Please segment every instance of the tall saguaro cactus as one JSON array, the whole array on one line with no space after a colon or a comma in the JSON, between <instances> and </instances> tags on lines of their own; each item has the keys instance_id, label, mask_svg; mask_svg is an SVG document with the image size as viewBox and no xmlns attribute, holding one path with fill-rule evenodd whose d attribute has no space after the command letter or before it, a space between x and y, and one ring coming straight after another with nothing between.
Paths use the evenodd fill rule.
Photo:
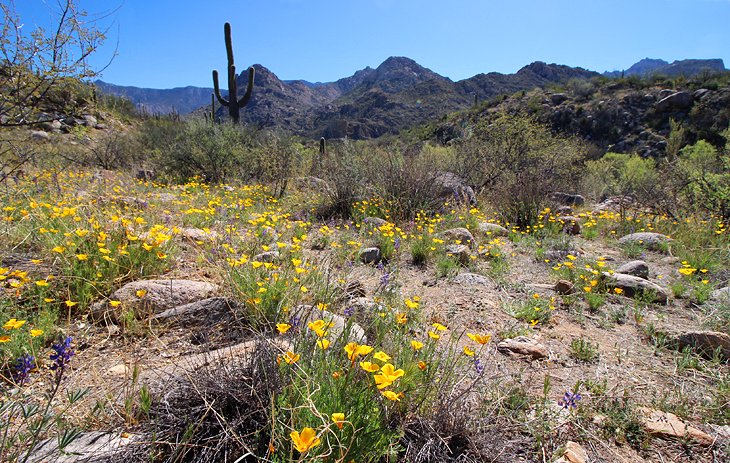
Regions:
<instances>
[{"instance_id":1,"label":"tall saguaro cactus","mask_svg":"<svg viewBox=\"0 0 730 463\"><path fill-rule=\"evenodd\" d=\"M212 71L215 95L222 106L228 107L230 115L234 123L238 123L240 118L240 108L246 106L250 99L252 93L254 82L255 70L252 66L248 70L248 85L245 93L239 100L236 78L236 71L232 46L231 31L230 23L225 23L224 28L224 32L227 55L228 69L228 91L229 89L228 99L223 98L220 93L219 87L218 74L217 70Z\"/></svg>"}]
</instances>

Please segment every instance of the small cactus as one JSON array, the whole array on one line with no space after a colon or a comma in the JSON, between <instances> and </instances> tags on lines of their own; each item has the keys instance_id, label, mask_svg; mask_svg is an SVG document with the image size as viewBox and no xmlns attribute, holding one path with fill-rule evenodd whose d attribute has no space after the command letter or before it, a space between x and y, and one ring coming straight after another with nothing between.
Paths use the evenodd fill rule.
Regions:
<instances>
[{"instance_id":1,"label":"small cactus","mask_svg":"<svg viewBox=\"0 0 730 463\"><path fill-rule=\"evenodd\" d=\"M231 118L234 123L238 123L240 118L240 108L246 106L250 99L254 84L255 70L252 66L248 70L248 85L245 93L239 100L236 78L236 71L233 54L230 23L225 23L224 28L224 35L227 53L228 71L228 88L229 92L228 99L223 98L220 93L219 86L218 73L216 69L212 72L214 87L214 93L218 100L222 106L228 107Z\"/></svg>"}]
</instances>

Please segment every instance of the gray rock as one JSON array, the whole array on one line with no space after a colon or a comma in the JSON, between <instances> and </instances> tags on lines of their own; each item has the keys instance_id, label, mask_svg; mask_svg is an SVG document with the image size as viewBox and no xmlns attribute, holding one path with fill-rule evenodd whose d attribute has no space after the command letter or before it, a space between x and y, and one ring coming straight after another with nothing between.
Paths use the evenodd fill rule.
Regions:
<instances>
[{"instance_id":1,"label":"gray rock","mask_svg":"<svg viewBox=\"0 0 730 463\"><path fill-rule=\"evenodd\" d=\"M489 278L478 274L470 273L467 272L458 274L454 279L455 283L466 286L489 286L491 282Z\"/></svg>"},{"instance_id":2,"label":"gray rock","mask_svg":"<svg viewBox=\"0 0 730 463\"><path fill-rule=\"evenodd\" d=\"M665 98L675 93L675 91L670 89L662 89L658 94L657 98L660 100Z\"/></svg>"},{"instance_id":3,"label":"gray rock","mask_svg":"<svg viewBox=\"0 0 730 463\"><path fill-rule=\"evenodd\" d=\"M268 263L272 263L278 261L280 257L280 253L277 251L266 251L268 252L261 253L253 257L253 261Z\"/></svg>"},{"instance_id":4,"label":"gray rock","mask_svg":"<svg viewBox=\"0 0 730 463\"><path fill-rule=\"evenodd\" d=\"M351 321L344 317L309 305L300 305L292 310L292 317L298 317L300 325L300 330L303 332L308 330L308 324L317 320L323 320L327 323L331 323L331 325L327 330L327 334L326 338L333 341L342 336L346 336L348 341L363 343L368 342L365 333L362 327L353 321Z\"/></svg>"},{"instance_id":5,"label":"gray rock","mask_svg":"<svg viewBox=\"0 0 730 463\"><path fill-rule=\"evenodd\" d=\"M49 121L41 123L40 126L44 131L59 133L62 127L62 123L58 120L51 120L53 121Z\"/></svg>"},{"instance_id":6,"label":"gray rock","mask_svg":"<svg viewBox=\"0 0 730 463\"><path fill-rule=\"evenodd\" d=\"M555 213L559 215L567 216L571 216L574 212L573 208L570 206L564 205L556 208Z\"/></svg>"},{"instance_id":7,"label":"gray rock","mask_svg":"<svg viewBox=\"0 0 730 463\"><path fill-rule=\"evenodd\" d=\"M217 232L212 230L208 231L196 228L183 228L180 232L180 236L186 239L193 241L200 241L211 242L216 240L218 236Z\"/></svg>"},{"instance_id":8,"label":"gray rock","mask_svg":"<svg viewBox=\"0 0 730 463\"><path fill-rule=\"evenodd\" d=\"M487 235L494 236L509 236L509 230L504 227L497 224L486 222L481 222L478 226L478 230L483 233Z\"/></svg>"},{"instance_id":9,"label":"gray rock","mask_svg":"<svg viewBox=\"0 0 730 463\"><path fill-rule=\"evenodd\" d=\"M561 216L556 219L563 224L562 232L571 235L579 235L581 231L580 219L572 216Z\"/></svg>"},{"instance_id":10,"label":"gray rock","mask_svg":"<svg viewBox=\"0 0 730 463\"><path fill-rule=\"evenodd\" d=\"M367 217L363 219L362 223L365 225L375 228L381 227L387 223L387 221L381 218L377 217Z\"/></svg>"},{"instance_id":11,"label":"gray rock","mask_svg":"<svg viewBox=\"0 0 730 463\"><path fill-rule=\"evenodd\" d=\"M366 248L360 251L359 256L360 261L365 264L378 263L381 259L381 252L379 248L375 247L369 247L371 248Z\"/></svg>"},{"instance_id":12,"label":"gray rock","mask_svg":"<svg viewBox=\"0 0 730 463\"><path fill-rule=\"evenodd\" d=\"M445 249L447 254L454 257L458 260L461 265L467 265L470 259L470 254L469 247L465 245L447 245Z\"/></svg>"},{"instance_id":13,"label":"gray rock","mask_svg":"<svg viewBox=\"0 0 730 463\"><path fill-rule=\"evenodd\" d=\"M95 127L98 123L98 121L96 117L92 115L87 114L82 116L84 125L90 127Z\"/></svg>"},{"instance_id":14,"label":"gray rock","mask_svg":"<svg viewBox=\"0 0 730 463\"><path fill-rule=\"evenodd\" d=\"M471 247L474 247L476 243L472 234L468 229L460 227L442 231L439 235L448 241L454 242L456 241L460 242L456 244L467 245Z\"/></svg>"},{"instance_id":15,"label":"gray rock","mask_svg":"<svg viewBox=\"0 0 730 463\"><path fill-rule=\"evenodd\" d=\"M169 279L171 280L144 280L128 283L110 295L108 300L115 300L123 302L117 308L113 307L106 301L100 301L91 306L91 317L96 320L107 320L116 321L121 313L132 310L138 318L160 313L173 308L212 297L219 289L218 285L202 281ZM137 291L147 291L142 297L137 296Z\"/></svg>"},{"instance_id":16,"label":"gray rock","mask_svg":"<svg viewBox=\"0 0 730 463\"><path fill-rule=\"evenodd\" d=\"M730 287L724 287L711 292L711 300L721 302L730 303Z\"/></svg>"},{"instance_id":17,"label":"gray rock","mask_svg":"<svg viewBox=\"0 0 730 463\"><path fill-rule=\"evenodd\" d=\"M433 180L432 184L439 197L447 201L454 202L464 202L471 205L476 204L476 196L472 188L468 185L464 179L453 173L449 172L438 172Z\"/></svg>"},{"instance_id":18,"label":"gray rock","mask_svg":"<svg viewBox=\"0 0 730 463\"><path fill-rule=\"evenodd\" d=\"M566 94L562 93L558 93L551 95L551 103L554 105L558 105L567 100L568 100L568 96Z\"/></svg>"},{"instance_id":19,"label":"gray rock","mask_svg":"<svg viewBox=\"0 0 730 463\"><path fill-rule=\"evenodd\" d=\"M135 178L139 180L152 180L155 178L155 174L153 170L147 169L139 169L136 174Z\"/></svg>"},{"instance_id":20,"label":"gray rock","mask_svg":"<svg viewBox=\"0 0 730 463\"><path fill-rule=\"evenodd\" d=\"M294 183L298 189L303 190L308 189L313 190L321 194L326 194L330 195L334 193L330 186L325 180L316 177L310 176L302 177L296 178Z\"/></svg>"},{"instance_id":21,"label":"gray rock","mask_svg":"<svg viewBox=\"0 0 730 463\"><path fill-rule=\"evenodd\" d=\"M572 194L561 192L555 192L551 194L550 198L557 203L561 205L576 206L580 206L585 203L585 199L582 195L576 194Z\"/></svg>"},{"instance_id":22,"label":"gray rock","mask_svg":"<svg viewBox=\"0 0 730 463\"><path fill-rule=\"evenodd\" d=\"M709 91L711 90L702 88L695 91L694 91L692 95L695 100L699 100L701 99L709 93L711 92Z\"/></svg>"},{"instance_id":23,"label":"gray rock","mask_svg":"<svg viewBox=\"0 0 730 463\"><path fill-rule=\"evenodd\" d=\"M620 266L616 271L617 273L631 275L644 279L648 280L649 274L649 268L647 263L641 260L635 260L626 263Z\"/></svg>"},{"instance_id":24,"label":"gray rock","mask_svg":"<svg viewBox=\"0 0 730 463\"><path fill-rule=\"evenodd\" d=\"M656 111L663 112L673 110L685 110L692 106L694 100L691 93L682 91L683 92L677 92L663 98L655 104Z\"/></svg>"},{"instance_id":25,"label":"gray rock","mask_svg":"<svg viewBox=\"0 0 730 463\"><path fill-rule=\"evenodd\" d=\"M547 349L544 345L540 344L534 340L524 336L518 336L518 337L499 342L497 346L498 351L505 354L521 356L526 356L536 360L546 358L550 355Z\"/></svg>"},{"instance_id":26,"label":"gray rock","mask_svg":"<svg viewBox=\"0 0 730 463\"><path fill-rule=\"evenodd\" d=\"M48 141L50 140L50 136L47 132L41 131L31 131L30 134L30 138L36 141Z\"/></svg>"},{"instance_id":27,"label":"gray rock","mask_svg":"<svg viewBox=\"0 0 730 463\"><path fill-rule=\"evenodd\" d=\"M695 332L686 332L673 336L670 344L675 346L680 350L688 346L695 349L704 356L708 358L712 358L717 350L724 359L730 359L730 335L721 332L707 331L697 331Z\"/></svg>"},{"instance_id":28,"label":"gray rock","mask_svg":"<svg viewBox=\"0 0 730 463\"><path fill-rule=\"evenodd\" d=\"M628 297L639 297L648 294L653 294L652 302L666 304L669 299L669 294L666 289L648 280L636 276L616 273L603 272L603 276L606 286L611 289L618 288L622 290L624 295Z\"/></svg>"},{"instance_id":29,"label":"gray rock","mask_svg":"<svg viewBox=\"0 0 730 463\"><path fill-rule=\"evenodd\" d=\"M635 204L635 200L630 196L613 196L608 198L607 198L600 203L594 207L593 212L596 213L605 212L621 212L621 211L631 207Z\"/></svg>"},{"instance_id":30,"label":"gray rock","mask_svg":"<svg viewBox=\"0 0 730 463\"><path fill-rule=\"evenodd\" d=\"M239 306L236 301L223 297L213 297L175 307L164 311L152 317L159 321L167 321L185 326L198 324L217 323L224 320L233 320L238 316L239 310Z\"/></svg>"},{"instance_id":31,"label":"gray rock","mask_svg":"<svg viewBox=\"0 0 730 463\"><path fill-rule=\"evenodd\" d=\"M108 461L115 453L119 452L133 440L129 437L122 437L122 433L90 432L86 432L77 437L72 443L65 447L63 453L58 449L58 439L52 438L44 441L33 451L28 460L31 463L102 463Z\"/></svg>"},{"instance_id":32,"label":"gray rock","mask_svg":"<svg viewBox=\"0 0 730 463\"><path fill-rule=\"evenodd\" d=\"M659 233L649 232L638 232L621 237L618 241L622 244L639 244L649 249L655 250L659 249L664 245L674 240L665 235Z\"/></svg>"}]
</instances>

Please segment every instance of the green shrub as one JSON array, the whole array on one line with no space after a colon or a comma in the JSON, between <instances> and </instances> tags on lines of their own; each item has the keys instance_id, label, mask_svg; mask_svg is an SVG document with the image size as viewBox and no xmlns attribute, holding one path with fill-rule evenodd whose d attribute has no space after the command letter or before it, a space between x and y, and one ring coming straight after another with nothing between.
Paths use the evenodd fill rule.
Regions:
<instances>
[{"instance_id":1,"label":"green shrub","mask_svg":"<svg viewBox=\"0 0 730 463\"><path fill-rule=\"evenodd\" d=\"M475 191L485 196L506 222L513 223L520 227L536 224L540 213L548 203L550 194L556 191L574 190L577 184L581 154L579 145L573 140L555 136L545 127L536 123L525 117L505 115L494 120L480 122L473 129L473 135L457 145L454 170L475 187Z\"/></svg>"},{"instance_id":2,"label":"green shrub","mask_svg":"<svg viewBox=\"0 0 730 463\"><path fill-rule=\"evenodd\" d=\"M695 144L686 147L681 150L680 158L677 164L677 171L685 187L680 191L685 199L688 207L718 215L726 220L730 219L730 157L721 154L710 144L701 140ZM730 134L730 130L726 130L725 135Z\"/></svg>"},{"instance_id":3,"label":"green shrub","mask_svg":"<svg viewBox=\"0 0 730 463\"><path fill-rule=\"evenodd\" d=\"M633 197L641 204L652 204L656 199L660 175L656 168L655 160L649 158L645 159L637 155L609 152L600 159L586 162L586 174L585 183L591 190L592 195L597 198L603 198L608 196L625 195Z\"/></svg>"}]
</instances>

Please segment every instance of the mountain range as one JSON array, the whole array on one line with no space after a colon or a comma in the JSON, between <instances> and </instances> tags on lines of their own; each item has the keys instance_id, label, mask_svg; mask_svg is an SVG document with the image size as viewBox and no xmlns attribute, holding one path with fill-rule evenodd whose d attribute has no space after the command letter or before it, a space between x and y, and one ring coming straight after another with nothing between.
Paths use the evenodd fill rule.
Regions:
<instances>
[{"instance_id":1,"label":"mountain range","mask_svg":"<svg viewBox=\"0 0 730 463\"><path fill-rule=\"evenodd\" d=\"M405 57L390 57L376 68L367 67L348 77L327 83L311 83L303 80L283 81L264 66L257 64L253 96L240 115L243 122L267 128L279 128L291 133L312 137L341 138L371 138L397 133L416 124L436 119L449 113L473 106L477 102L505 94L545 87L572 79L587 79L601 75L583 68L537 62L528 65L513 74L488 73L455 82L432 71ZM161 90L118 86L97 80L96 85L103 92L127 98L149 113L168 113L173 111L183 114L210 112L212 88L189 87ZM691 75L708 70L725 70L722 60L687 60L670 63L660 60L644 59L625 71L626 75L646 76L657 73L673 75ZM227 119L227 110L216 103L216 118ZM238 77L239 88L245 88L247 72ZM604 73L609 77L614 77L616 73Z\"/></svg>"}]
</instances>

